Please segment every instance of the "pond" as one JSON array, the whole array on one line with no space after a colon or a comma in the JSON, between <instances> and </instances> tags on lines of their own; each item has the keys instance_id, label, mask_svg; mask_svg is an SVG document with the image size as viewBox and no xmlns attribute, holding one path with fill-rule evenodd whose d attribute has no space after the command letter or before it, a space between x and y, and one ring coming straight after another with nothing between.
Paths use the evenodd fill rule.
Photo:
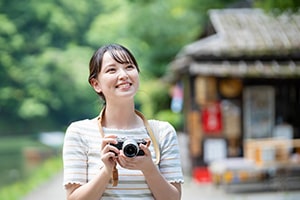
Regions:
<instances>
[{"instance_id":1,"label":"pond","mask_svg":"<svg viewBox=\"0 0 300 200\"><path fill-rule=\"evenodd\" d=\"M0 188L4 186L12 183L18 180L19 180L25 176L24 172L24 168L23 166L24 160L21 152L17 149L15 151L9 150L11 151L1 151L0 154L0 178L1 176L0 183Z\"/></svg>"},{"instance_id":2,"label":"pond","mask_svg":"<svg viewBox=\"0 0 300 200\"><path fill-rule=\"evenodd\" d=\"M38 140L31 137L5 137L0 139L0 188L7 185L11 184L28 176L32 170L36 167L44 160L54 155L56 151L52 148L45 145L38 141Z\"/></svg>"}]
</instances>

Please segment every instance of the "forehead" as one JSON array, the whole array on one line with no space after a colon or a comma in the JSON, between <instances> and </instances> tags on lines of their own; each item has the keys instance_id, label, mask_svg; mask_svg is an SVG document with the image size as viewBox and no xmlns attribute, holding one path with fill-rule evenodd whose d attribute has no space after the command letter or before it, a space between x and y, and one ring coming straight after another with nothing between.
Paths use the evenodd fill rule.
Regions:
<instances>
[{"instance_id":1,"label":"forehead","mask_svg":"<svg viewBox=\"0 0 300 200\"><path fill-rule=\"evenodd\" d=\"M126 64L131 63L129 64L134 64L134 63L133 59L129 53L124 50L119 50L121 49L115 50L117 49L112 49L112 50L105 52L105 54L109 54L111 59L112 59L121 64Z\"/></svg>"},{"instance_id":2,"label":"forehead","mask_svg":"<svg viewBox=\"0 0 300 200\"><path fill-rule=\"evenodd\" d=\"M110 65L117 62L113 57L110 52L105 52L103 55L102 62L102 66L104 67L108 65Z\"/></svg>"}]
</instances>

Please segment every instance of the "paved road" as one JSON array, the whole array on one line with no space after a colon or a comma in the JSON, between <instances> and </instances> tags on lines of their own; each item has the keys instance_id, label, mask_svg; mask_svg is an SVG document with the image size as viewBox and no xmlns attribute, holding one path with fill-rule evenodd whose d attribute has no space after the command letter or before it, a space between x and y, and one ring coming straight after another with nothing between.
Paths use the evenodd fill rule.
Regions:
<instances>
[{"instance_id":1,"label":"paved road","mask_svg":"<svg viewBox=\"0 0 300 200\"><path fill-rule=\"evenodd\" d=\"M182 200L212 200L210 199L219 200L300 200L300 191L273 192L248 193L242 193L238 194L234 193L226 193L223 189L217 188L210 184L201 184L194 181L191 178L187 177L185 179L185 184L183 184L183 189ZM65 192L62 186L62 173L59 173L54 177L46 183L42 185L27 196L21 200L62 200L66 199L65 196Z\"/></svg>"},{"instance_id":2,"label":"paved road","mask_svg":"<svg viewBox=\"0 0 300 200\"><path fill-rule=\"evenodd\" d=\"M264 191L266 192L260 192L252 193L254 192L234 193L229 193L224 190L221 188L216 188L214 185L207 183L202 184L194 182L193 180L186 178L185 184L183 186L183 193L182 200L299 200L300 198L300 191L286 191L282 192L276 191L270 192Z\"/></svg>"},{"instance_id":3,"label":"paved road","mask_svg":"<svg viewBox=\"0 0 300 200\"><path fill-rule=\"evenodd\" d=\"M40 186L25 197L21 200L64 200L66 199L65 192L62 185L63 178L63 174L61 171L60 173L51 178L49 181L41 185Z\"/></svg>"}]
</instances>

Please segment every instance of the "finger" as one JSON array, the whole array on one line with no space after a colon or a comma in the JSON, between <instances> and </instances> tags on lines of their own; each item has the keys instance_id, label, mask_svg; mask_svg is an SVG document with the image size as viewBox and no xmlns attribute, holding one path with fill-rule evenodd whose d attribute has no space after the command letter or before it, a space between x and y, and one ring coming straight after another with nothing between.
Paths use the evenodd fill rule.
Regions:
<instances>
[{"instance_id":1,"label":"finger","mask_svg":"<svg viewBox=\"0 0 300 200\"><path fill-rule=\"evenodd\" d=\"M125 156L119 156L117 160L118 163L121 167L129 169L135 169L136 163L133 158L128 158Z\"/></svg>"},{"instance_id":2,"label":"finger","mask_svg":"<svg viewBox=\"0 0 300 200\"><path fill-rule=\"evenodd\" d=\"M109 136L105 136L102 140L102 142L111 143L116 144L117 142L116 138L118 137L114 135L107 135Z\"/></svg>"},{"instance_id":3,"label":"finger","mask_svg":"<svg viewBox=\"0 0 300 200\"><path fill-rule=\"evenodd\" d=\"M118 164L122 167L125 168L126 168L125 165L126 161L124 160L123 156L119 156L117 159Z\"/></svg>"},{"instance_id":4,"label":"finger","mask_svg":"<svg viewBox=\"0 0 300 200\"><path fill-rule=\"evenodd\" d=\"M116 139L118 137L115 135L107 135L103 137L106 138L111 138Z\"/></svg>"},{"instance_id":5,"label":"finger","mask_svg":"<svg viewBox=\"0 0 300 200\"><path fill-rule=\"evenodd\" d=\"M145 154L146 155L150 155L150 151L147 145L146 143L146 145L142 144L139 145L141 146L139 146L141 150L143 150Z\"/></svg>"},{"instance_id":6,"label":"finger","mask_svg":"<svg viewBox=\"0 0 300 200\"><path fill-rule=\"evenodd\" d=\"M109 136L102 139L101 146L102 149L109 144L117 144L116 136L115 138L112 134L109 138Z\"/></svg>"},{"instance_id":7,"label":"finger","mask_svg":"<svg viewBox=\"0 0 300 200\"><path fill-rule=\"evenodd\" d=\"M122 150L120 152L119 158L117 158L124 162L128 162L129 163L130 162L131 163L135 162L136 158L135 160L136 157L128 157L125 155L124 154Z\"/></svg>"},{"instance_id":8,"label":"finger","mask_svg":"<svg viewBox=\"0 0 300 200\"><path fill-rule=\"evenodd\" d=\"M101 158L101 159L103 162L108 164L108 163L112 164L116 162L116 158L114 153L113 152L109 152L107 153L102 155Z\"/></svg>"},{"instance_id":9,"label":"finger","mask_svg":"<svg viewBox=\"0 0 300 200\"><path fill-rule=\"evenodd\" d=\"M112 152L117 156L119 153L120 155L120 150L114 146L113 146L109 144L107 144L103 149L103 153L106 154L104 153Z\"/></svg>"},{"instance_id":10,"label":"finger","mask_svg":"<svg viewBox=\"0 0 300 200\"><path fill-rule=\"evenodd\" d=\"M103 157L107 159L111 158L115 159L116 157L114 152L108 152L105 154L103 154Z\"/></svg>"}]
</instances>

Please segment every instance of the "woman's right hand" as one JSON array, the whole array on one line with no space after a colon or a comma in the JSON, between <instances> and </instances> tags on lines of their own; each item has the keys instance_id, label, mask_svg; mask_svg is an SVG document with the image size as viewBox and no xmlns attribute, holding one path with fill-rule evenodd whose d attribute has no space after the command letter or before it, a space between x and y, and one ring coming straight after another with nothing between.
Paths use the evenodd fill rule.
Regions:
<instances>
[{"instance_id":1,"label":"woman's right hand","mask_svg":"<svg viewBox=\"0 0 300 200\"><path fill-rule=\"evenodd\" d=\"M118 156L120 153L120 151L115 147L109 144L117 144L116 136L114 135L107 135L109 136L105 136L102 140L101 149L101 159L104 164L104 167L110 172L112 172L114 166L115 166Z\"/></svg>"},{"instance_id":2,"label":"woman's right hand","mask_svg":"<svg viewBox=\"0 0 300 200\"><path fill-rule=\"evenodd\" d=\"M105 136L102 141L100 150L101 152L101 159L104 165L101 168L98 175L86 184L80 185L82 184L69 184L66 186L67 190L67 199L101 199L102 196L111 177L112 172L114 167L116 163L117 158L120 152L117 148L109 144L115 144L117 143L116 136L112 135L109 136Z\"/></svg>"}]
</instances>

